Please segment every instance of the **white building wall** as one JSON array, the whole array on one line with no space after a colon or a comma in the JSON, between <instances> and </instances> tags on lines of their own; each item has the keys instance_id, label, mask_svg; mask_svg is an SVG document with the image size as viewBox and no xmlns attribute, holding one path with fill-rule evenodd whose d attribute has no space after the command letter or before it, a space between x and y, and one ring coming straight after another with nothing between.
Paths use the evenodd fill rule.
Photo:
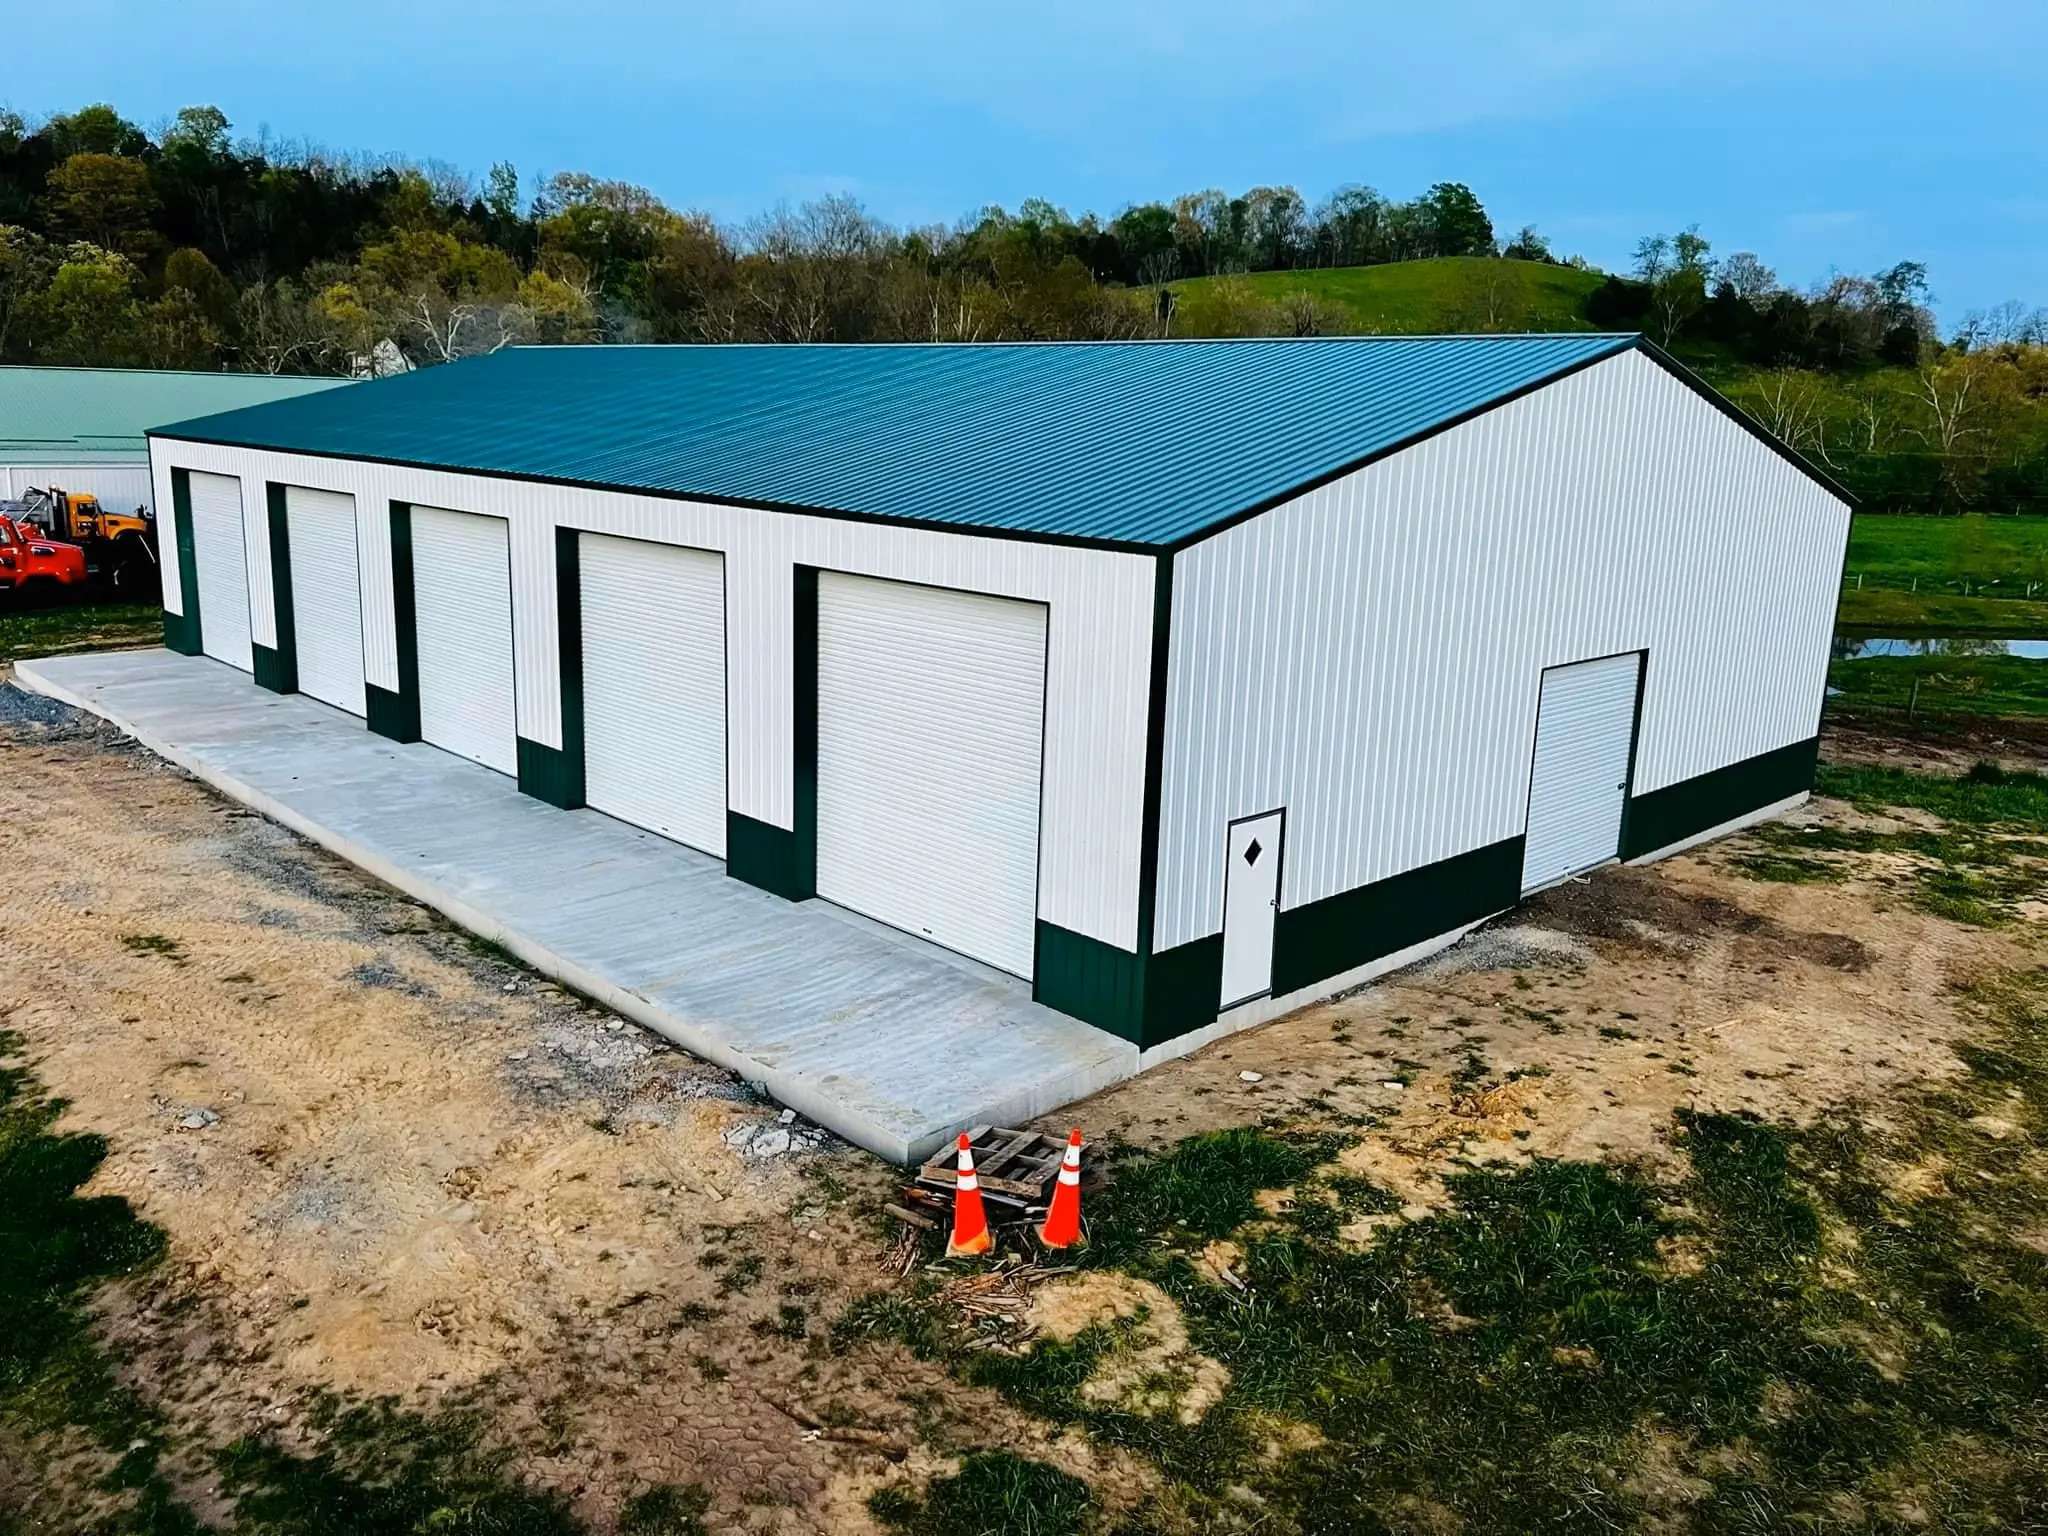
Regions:
<instances>
[{"instance_id":1,"label":"white building wall","mask_svg":"<svg viewBox=\"0 0 2048 1536\"><path fill-rule=\"evenodd\" d=\"M1634 649L1649 650L1633 792L1645 793L1816 733L1849 514L1845 504L1641 353L1623 353L1222 532L1175 556L1155 950L1220 931L1225 829L1231 818L1287 807L1281 908L1296 907L1523 832L1540 673L1544 667Z\"/></svg>"},{"instance_id":2,"label":"white building wall","mask_svg":"<svg viewBox=\"0 0 2048 1536\"><path fill-rule=\"evenodd\" d=\"M40 464L12 465L0 464L0 500L20 498L29 488L57 486L69 491L92 493L107 512L132 515L137 507L148 508L152 503L152 483L149 463L140 459L130 464Z\"/></svg>"},{"instance_id":3,"label":"white building wall","mask_svg":"<svg viewBox=\"0 0 2048 1536\"><path fill-rule=\"evenodd\" d=\"M506 517L510 526L519 733L535 743L561 746L553 529L564 526L721 551L726 556L730 807L784 829L793 819L793 567L800 564L1036 600L1050 605L1039 917L1122 949L1135 948L1154 571L1152 557L843 519L823 518L489 477L155 438L151 454L162 507L170 507L170 466L242 476L250 523L252 607L261 581L262 623L272 629L263 483L269 480L350 494L357 508L367 680L386 691L398 688L388 509L392 500ZM165 604L182 611L174 540L166 536Z\"/></svg>"}]
</instances>

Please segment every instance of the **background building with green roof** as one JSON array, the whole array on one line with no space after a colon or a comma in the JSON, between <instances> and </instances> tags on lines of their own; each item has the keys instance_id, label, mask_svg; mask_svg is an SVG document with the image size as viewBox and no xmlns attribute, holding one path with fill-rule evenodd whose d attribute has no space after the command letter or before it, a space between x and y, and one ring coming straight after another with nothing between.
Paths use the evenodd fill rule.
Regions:
<instances>
[{"instance_id":1,"label":"background building with green roof","mask_svg":"<svg viewBox=\"0 0 2048 1536\"><path fill-rule=\"evenodd\" d=\"M55 487L94 493L108 510L126 512L153 505L145 432L164 423L299 396L352 382L346 379L200 372L51 367L0 366L0 500L21 497L29 487Z\"/></svg>"}]
</instances>

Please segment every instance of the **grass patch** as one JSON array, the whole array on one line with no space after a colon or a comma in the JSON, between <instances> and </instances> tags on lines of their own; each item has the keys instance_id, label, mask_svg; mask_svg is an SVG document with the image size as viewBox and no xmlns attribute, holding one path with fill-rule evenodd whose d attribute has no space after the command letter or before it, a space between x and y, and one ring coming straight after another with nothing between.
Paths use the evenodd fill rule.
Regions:
<instances>
[{"instance_id":1,"label":"grass patch","mask_svg":"<svg viewBox=\"0 0 2048 1536\"><path fill-rule=\"evenodd\" d=\"M1816 793L1842 799L1866 809L1908 808L1928 811L1947 821L1985 827L2001 825L2048 834L2048 775L2025 771L2009 771L1987 761L1958 776L1924 774L1896 768L1822 763L1817 774Z\"/></svg>"},{"instance_id":2,"label":"grass patch","mask_svg":"<svg viewBox=\"0 0 2048 1536\"><path fill-rule=\"evenodd\" d=\"M1961 596L1952 591L1910 591L1866 586L1862 591L1850 586L1842 592L1837 612L1838 625L1867 634L1906 636L1928 633L1957 638L2030 638L2048 634L2048 601L2007 597Z\"/></svg>"},{"instance_id":3,"label":"grass patch","mask_svg":"<svg viewBox=\"0 0 2048 1536\"><path fill-rule=\"evenodd\" d=\"M2048 517L1974 515L1939 517L1859 513L1852 518L1846 568L1852 588L1857 577L1889 587L1939 588L1945 583L1968 583L1974 591L1994 583L1993 592L2023 596L2028 583L2048 583Z\"/></svg>"},{"instance_id":4,"label":"grass patch","mask_svg":"<svg viewBox=\"0 0 2048 1536\"><path fill-rule=\"evenodd\" d=\"M22 608L10 596L0 595L0 663L77 651L135 647L162 644L162 609L154 604L74 604L45 608Z\"/></svg>"},{"instance_id":5,"label":"grass patch","mask_svg":"<svg viewBox=\"0 0 2048 1536\"><path fill-rule=\"evenodd\" d=\"M1004 1451L982 1451L967 1456L957 1474L932 1480L920 1498L900 1488L884 1488L871 1497L869 1508L886 1526L907 1536L1078 1536L1084 1529L1094 1503L1086 1483L1060 1469Z\"/></svg>"},{"instance_id":6,"label":"grass patch","mask_svg":"<svg viewBox=\"0 0 2048 1536\"><path fill-rule=\"evenodd\" d=\"M1238 1529L1246 1508L1224 1490L1249 1489L1264 1531L1372 1532L1429 1523L1472 1530L1917 1528L1991 1531L2039 1525L2048 1470L2048 1195L2037 1159L2014 1155L2015 1141L2048 1131L2048 970L1987 985L1964 1000L1979 1026L1954 1085L1907 1099L1882 1131L1840 1114L1801 1131L1734 1116L1681 1113L1671 1127L1680 1173L1551 1160L1453 1173L1444 1214L1382 1228L1368 1247L1343 1243L1328 1220L1260 1220L1250 1192L1291 1181L1297 1210L1350 1188L1320 1166L1337 1144L1244 1130L1200 1137L1124 1168L1096 1203L1088 1257L1159 1285L1179 1308L1193 1347L1229 1369L1227 1393L1195 1425L1088 1397L1082 1386L1142 1328L1141 1317L1106 1322L1014 1354L928 1339L964 1378L1154 1463L1166 1484L1147 1530ZM1203 1242L1226 1234L1241 1244L1244 1292L1219 1286L1193 1262ZM1895 1178L1933 1153L1952 1171L1937 1194ZM1324 1438L1290 1451L1273 1430L1312 1424ZM1651 1460L1677 1469L1665 1483L1643 1477ZM1981 1129L1987 1112L2014 1128L1999 1138ZM991 1525L899 1526L931 1531L1008 1529ZM1200 1175L1214 1176L1222 1193L1195 1195Z\"/></svg>"},{"instance_id":7,"label":"grass patch","mask_svg":"<svg viewBox=\"0 0 2048 1536\"><path fill-rule=\"evenodd\" d=\"M1175 334L1185 336L1245 334L1244 312L1249 305L1275 305L1293 295L1306 295L1326 308L1342 329L1356 334L1424 334L1480 330L1567 331L1592 329L1584 314L1586 300L1604 279L1599 273L1543 263L1483 257L1445 257L1358 267L1290 270L1179 280L1169 284L1177 298ZM1135 290L1136 302L1156 309L1156 289Z\"/></svg>"},{"instance_id":8,"label":"grass patch","mask_svg":"<svg viewBox=\"0 0 2048 1536\"><path fill-rule=\"evenodd\" d=\"M184 951L178 941L162 934L146 933L142 934L126 934L121 937L122 944L130 953L160 957L179 965L184 963Z\"/></svg>"},{"instance_id":9,"label":"grass patch","mask_svg":"<svg viewBox=\"0 0 2048 1536\"><path fill-rule=\"evenodd\" d=\"M20 1035L0 1030L0 1083L0 1318L0 1413L30 1437L74 1431L119 1460L107 1484L127 1495L111 1532L177 1536L200 1529L157 1472L163 1433L156 1417L134 1393L122 1386L91 1332L86 1302L99 1283L147 1270L164 1254L164 1235L117 1196L83 1197L77 1193L105 1159L108 1144L98 1135L56 1130L65 1105L43 1094L25 1067L10 1064L24 1049Z\"/></svg>"},{"instance_id":10,"label":"grass patch","mask_svg":"<svg viewBox=\"0 0 2048 1536\"><path fill-rule=\"evenodd\" d=\"M702 1518L710 1508L709 1495L698 1485L661 1485L636 1496L623 1507L619 1523L620 1536L702 1536L706 1529Z\"/></svg>"},{"instance_id":11,"label":"grass patch","mask_svg":"<svg viewBox=\"0 0 2048 1536\"><path fill-rule=\"evenodd\" d=\"M55 1129L65 1106L42 1092L26 1068L12 1063L24 1047L19 1035L0 1030L0 1319L0 1415L30 1440L66 1437L96 1445L112 1463L94 1491L115 1496L115 1514L75 1528L101 1536L197 1536L202 1528L159 1471L169 1432L157 1412L121 1382L92 1332L88 1303L97 1285L148 1270L164 1255L165 1236L117 1196L81 1197L78 1192L108 1155L104 1137ZM216 1455L223 1490L235 1501L234 1531L263 1536L415 1536L434 1531L492 1533L496 1536L581 1536L563 1500L526 1489L504 1476L505 1455L485 1446L482 1418L461 1411L430 1418L398 1412L390 1403L349 1406L332 1399L313 1417L318 1449L292 1453L265 1439L242 1439ZM66 1513L55 1506L68 1490L53 1486L38 1509L57 1529Z\"/></svg>"},{"instance_id":12,"label":"grass patch","mask_svg":"<svg viewBox=\"0 0 2048 1536\"><path fill-rule=\"evenodd\" d=\"M1853 854L1905 855L1911 862L1903 881L1907 897L1922 911L1977 926L1996 926L2014 920L2018 904L2048 889L2048 841L2019 834L2043 830L2040 816L2048 807L2048 781L2034 774L2009 774L1992 765L1981 765L1963 778L1952 779L1891 769L1821 768L1820 792L1846 798L1872 811L1937 808L1954 823L1937 830L1911 829L1894 832L1820 825L1761 824L1749 834L1761 846L1731 855L1728 867L1750 878L1793 883L1837 883L1854 871Z\"/></svg>"},{"instance_id":13,"label":"grass patch","mask_svg":"<svg viewBox=\"0 0 2048 1536\"><path fill-rule=\"evenodd\" d=\"M268 1439L244 1438L217 1455L222 1489L234 1498L240 1524L269 1536L409 1536L438 1531L490 1533L494 1536L579 1536L583 1530L560 1495L531 1490L506 1477L507 1453L488 1446L481 1415L456 1410L429 1418L401 1411L391 1401L348 1406L328 1404L313 1422L323 1441L313 1452L293 1452Z\"/></svg>"},{"instance_id":14,"label":"grass patch","mask_svg":"<svg viewBox=\"0 0 2048 1536\"><path fill-rule=\"evenodd\" d=\"M1828 678L1837 695L1829 700L1829 708L1851 714L1904 711L1910 706L1927 715L1961 715L1979 718L2048 717L2048 662L2003 655L1970 656L1950 653L1834 661Z\"/></svg>"},{"instance_id":15,"label":"grass patch","mask_svg":"<svg viewBox=\"0 0 2048 1536\"><path fill-rule=\"evenodd\" d=\"M1278 1136L1250 1128L1236 1128L1193 1138L1181 1144L1171 1156L1138 1160L1123 1167L1093 1204L1090 1246L1082 1252L1097 1267L1118 1264L1169 1236L1205 1240L1226 1236L1257 1214L1255 1195L1261 1190L1291 1186L1333 1155L1344 1139L1333 1136Z\"/></svg>"}]
</instances>

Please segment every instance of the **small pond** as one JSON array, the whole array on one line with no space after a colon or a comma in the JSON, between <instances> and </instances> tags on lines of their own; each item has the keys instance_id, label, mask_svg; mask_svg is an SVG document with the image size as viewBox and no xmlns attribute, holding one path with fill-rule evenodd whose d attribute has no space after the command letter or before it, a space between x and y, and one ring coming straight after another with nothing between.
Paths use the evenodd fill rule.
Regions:
<instances>
[{"instance_id":1,"label":"small pond","mask_svg":"<svg viewBox=\"0 0 2048 1536\"><path fill-rule=\"evenodd\" d=\"M1885 657L1951 656L1964 657L2010 656L2016 658L2048 661L2048 638L1992 639L1960 638L1889 638L1842 635L1836 638L1834 649L1835 660L1854 660Z\"/></svg>"}]
</instances>

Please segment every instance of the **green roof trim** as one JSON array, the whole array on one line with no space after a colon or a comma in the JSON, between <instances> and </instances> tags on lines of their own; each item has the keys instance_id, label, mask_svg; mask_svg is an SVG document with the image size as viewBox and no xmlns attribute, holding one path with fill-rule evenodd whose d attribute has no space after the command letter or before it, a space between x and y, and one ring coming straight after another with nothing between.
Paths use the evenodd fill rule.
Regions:
<instances>
[{"instance_id":1,"label":"green roof trim","mask_svg":"<svg viewBox=\"0 0 2048 1536\"><path fill-rule=\"evenodd\" d=\"M586 346L518 348L328 394L285 400L157 429L163 437L1119 548L1171 548L1582 368L1638 347L1719 400L1637 335L1559 335L989 344Z\"/></svg>"},{"instance_id":2,"label":"green roof trim","mask_svg":"<svg viewBox=\"0 0 2048 1536\"><path fill-rule=\"evenodd\" d=\"M345 379L202 372L52 367L0 366L0 464L97 465L147 462L147 431L163 422L231 410L332 389L351 382Z\"/></svg>"}]
</instances>

